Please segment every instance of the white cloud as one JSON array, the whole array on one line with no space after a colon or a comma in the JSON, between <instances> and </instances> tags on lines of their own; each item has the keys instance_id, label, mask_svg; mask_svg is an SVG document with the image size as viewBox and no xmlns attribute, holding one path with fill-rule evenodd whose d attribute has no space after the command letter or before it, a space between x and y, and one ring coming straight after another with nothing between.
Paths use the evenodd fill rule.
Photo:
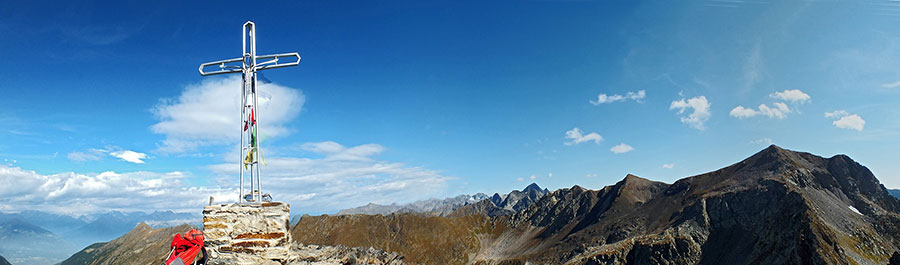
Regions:
<instances>
[{"instance_id":1,"label":"white cloud","mask_svg":"<svg viewBox=\"0 0 900 265\"><path fill-rule=\"evenodd\" d=\"M785 103L779 102L775 102L773 109L764 104L759 105L759 110L760 114L764 115L770 118L774 118L783 119L786 117L786 114L792 112Z\"/></svg>"},{"instance_id":2,"label":"white cloud","mask_svg":"<svg viewBox=\"0 0 900 265\"><path fill-rule=\"evenodd\" d=\"M133 163L142 164L145 162L142 160L147 158L147 155L143 153L136 152L128 150L120 150L122 151L118 151L110 152L109 155L119 158L125 161Z\"/></svg>"},{"instance_id":3,"label":"white cloud","mask_svg":"<svg viewBox=\"0 0 900 265\"><path fill-rule=\"evenodd\" d=\"M617 94L609 95L601 93L598 97L596 101L591 100L590 103L594 105L598 105L607 103L611 103L619 101L630 100L638 101L638 102L646 96L645 90L640 90L636 92L627 92L625 96Z\"/></svg>"},{"instance_id":4,"label":"white cloud","mask_svg":"<svg viewBox=\"0 0 900 265\"><path fill-rule=\"evenodd\" d=\"M670 106L670 110L674 109L678 109L678 114L683 114L687 109L691 109L692 111L687 117L683 116L681 118L681 122L687 124L692 127L699 130L705 130L705 122L711 117L710 104L704 95L689 99L682 99L677 101L673 101Z\"/></svg>"},{"instance_id":5,"label":"white cloud","mask_svg":"<svg viewBox=\"0 0 900 265\"><path fill-rule=\"evenodd\" d=\"M224 188L214 188L192 187L183 182L187 175L181 172L158 173L148 172L135 172L127 173L105 172L93 175L66 173L44 175L17 167L8 167L0 165L0 211L17 211L33 209L57 213L78 215L116 210L121 211L141 211L170 210L178 212L195 211L208 203L208 196L222 197L237 193Z\"/></svg>"},{"instance_id":6,"label":"white cloud","mask_svg":"<svg viewBox=\"0 0 900 265\"><path fill-rule=\"evenodd\" d=\"M616 154L619 154L629 152L635 149L631 146L624 143L620 143L620 144L615 146L610 149L610 151Z\"/></svg>"},{"instance_id":7,"label":"white cloud","mask_svg":"<svg viewBox=\"0 0 900 265\"><path fill-rule=\"evenodd\" d=\"M845 110L835 110L837 111L828 112L824 113L825 117L830 118L837 118L849 115L849 113Z\"/></svg>"},{"instance_id":8,"label":"white cloud","mask_svg":"<svg viewBox=\"0 0 900 265\"><path fill-rule=\"evenodd\" d=\"M859 116L855 114L851 114L853 115L845 116L833 122L833 123L837 128L850 129L861 131L863 130L866 122Z\"/></svg>"},{"instance_id":9,"label":"white cloud","mask_svg":"<svg viewBox=\"0 0 900 265\"><path fill-rule=\"evenodd\" d=\"M573 145L583 143L581 142L593 141L596 143L603 141L602 136L594 132L584 135L580 129L576 127L570 130L565 133L566 134L565 138L572 140L564 143L566 145Z\"/></svg>"},{"instance_id":10,"label":"white cloud","mask_svg":"<svg viewBox=\"0 0 900 265\"><path fill-rule=\"evenodd\" d=\"M535 180L537 177L534 175L532 175L528 178L531 180Z\"/></svg>"},{"instance_id":11,"label":"white cloud","mask_svg":"<svg viewBox=\"0 0 900 265\"><path fill-rule=\"evenodd\" d=\"M792 112L788 106L785 103L779 102L774 103L774 107L770 107L765 104L761 104L758 111L751 108L746 108L742 106L738 106L730 111L730 116L735 117L741 119L746 118L753 117L757 115L762 115L766 116L770 118L775 118L782 119L786 118L787 114Z\"/></svg>"},{"instance_id":12,"label":"white cloud","mask_svg":"<svg viewBox=\"0 0 900 265\"><path fill-rule=\"evenodd\" d=\"M736 107L730 111L730 116L736 117L741 119L755 116L755 115L759 114L757 111L751 108L746 108L742 106L738 106Z\"/></svg>"},{"instance_id":13,"label":"white cloud","mask_svg":"<svg viewBox=\"0 0 900 265\"><path fill-rule=\"evenodd\" d=\"M520 177L515 180L518 182L523 182L524 180L525 179Z\"/></svg>"},{"instance_id":14,"label":"white cloud","mask_svg":"<svg viewBox=\"0 0 900 265\"><path fill-rule=\"evenodd\" d=\"M823 115L828 118L838 118L832 124L838 128L856 130L859 131L863 131L866 121L856 114L851 114L844 110L835 110L837 111L827 112Z\"/></svg>"},{"instance_id":15,"label":"white cloud","mask_svg":"<svg viewBox=\"0 0 900 265\"><path fill-rule=\"evenodd\" d=\"M93 161L100 160L107 155L119 158L128 162L142 164L144 159L149 158L145 153L141 153L129 150L124 150L119 147L110 145L103 148L91 148L85 151L70 152L66 157L71 160L80 162L87 161Z\"/></svg>"},{"instance_id":16,"label":"white cloud","mask_svg":"<svg viewBox=\"0 0 900 265\"><path fill-rule=\"evenodd\" d=\"M216 201L222 203L235 202L238 196L238 162L217 164L208 167L214 174L209 176L196 176L181 172L158 173L154 172L105 172L98 174L65 173L50 175L43 175L16 167L0 166L0 211L19 211L29 209L39 209L51 212L74 214L105 212L110 210L135 211L171 210L176 212L197 211L207 204L210 196L214 196ZM304 144L307 149L325 156L318 159L286 157L266 157L267 164L262 166L262 191L271 194L275 200L291 203L296 213L313 213L332 212L373 202L378 203L405 202L445 195L446 182L452 179L437 172L422 167L408 166L402 163L378 160L372 157L385 149L379 145L373 144L346 147L332 142Z\"/></svg>"},{"instance_id":17,"label":"white cloud","mask_svg":"<svg viewBox=\"0 0 900 265\"><path fill-rule=\"evenodd\" d=\"M364 205L371 202L385 204L406 202L440 196L446 187L446 182L452 179L437 172L422 167L408 166L402 163L379 160L373 157L383 152L385 148L377 144L366 144L348 147L335 142L327 141L302 144L301 149L323 156L319 158L307 158L283 156L265 156L266 163L261 168L263 192L272 194L275 200L288 202L297 209L302 209L306 212L326 212ZM237 185L240 163L236 161L213 165L209 167L224 183Z\"/></svg>"},{"instance_id":18,"label":"white cloud","mask_svg":"<svg viewBox=\"0 0 900 265\"><path fill-rule=\"evenodd\" d=\"M188 85L177 99L163 100L151 110L159 122L150 127L154 133L162 134L166 137L160 145L160 151L178 153L190 151L198 147L234 143L240 137L237 133L240 126L241 76L230 76L223 78L209 78L198 84ZM271 83L261 83L259 87L259 107L260 133L262 137L276 137L288 133L286 124L297 116L303 106L305 98L301 91Z\"/></svg>"},{"instance_id":19,"label":"white cloud","mask_svg":"<svg viewBox=\"0 0 900 265\"><path fill-rule=\"evenodd\" d=\"M669 164L664 164L663 163L662 168L668 169L671 169L675 167L675 164L673 163Z\"/></svg>"},{"instance_id":20,"label":"white cloud","mask_svg":"<svg viewBox=\"0 0 900 265\"><path fill-rule=\"evenodd\" d=\"M792 102L793 103L803 103L808 102L811 98L809 95L797 89L791 90L785 90L781 92L776 92L770 95L770 97L775 99Z\"/></svg>"},{"instance_id":21,"label":"white cloud","mask_svg":"<svg viewBox=\"0 0 900 265\"><path fill-rule=\"evenodd\" d=\"M882 87L887 88L893 88L900 87L900 81L895 81L897 82L890 83L886 83L881 85Z\"/></svg>"}]
</instances>

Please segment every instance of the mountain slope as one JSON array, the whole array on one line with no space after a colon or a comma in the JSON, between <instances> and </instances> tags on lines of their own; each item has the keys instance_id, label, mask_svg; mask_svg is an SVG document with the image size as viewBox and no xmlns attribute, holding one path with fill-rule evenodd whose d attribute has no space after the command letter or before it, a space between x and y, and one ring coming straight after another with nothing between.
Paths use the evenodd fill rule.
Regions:
<instances>
[{"instance_id":1,"label":"mountain slope","mask_svg":"<svg viewBox=\"0 0 900 265\"><path fill-rule=\"evenodd\" d=\"M479 248L480 234L500 234L494 231L490 219L483 215L473 215L453 218L404 213L396 213L387 215L373 215L305 216L290 229L294 242L309 245L342 245L352 247L372 247L390 252L397 252L403 254L407 262L418 264L465 264Z\"/></svg>"},{"instance_id":2,"label":"mountain slope","mask_svg":"<svg viewBox=\"0 0 900 265\"><path fill-rule=\"evenodd\" d=\"M0 265L11 265L4 257L0 256Z\"/></svg>"},{"instance_id":3,"label":"mountain slope","mask_svg":"<svg viewBox=\"0 0 900 265\"><path fill-rule=\"evenodd\" d=\"M895 197L900 198L900 189L894 189L892 190L890 189L888 190L889 194L890 194Z\"/></svg>"},{"instance_id":4,"label":"mountain slope","mask_svg":"<svg viewBox=\"0 0 900 265\"><path fill-rule=\"evenodd\" d=\"M111 264L124 265L133 264L138 265L158 263L162 263L170 250L169 245L174 234L186 232L192 228L190 225L185 224L178 226L155 229L142 222L129 232L120 237L106 243L101 243L93 244L75 254L63 261L60 265L88 265Z\"/></svg>"}]
</instances>

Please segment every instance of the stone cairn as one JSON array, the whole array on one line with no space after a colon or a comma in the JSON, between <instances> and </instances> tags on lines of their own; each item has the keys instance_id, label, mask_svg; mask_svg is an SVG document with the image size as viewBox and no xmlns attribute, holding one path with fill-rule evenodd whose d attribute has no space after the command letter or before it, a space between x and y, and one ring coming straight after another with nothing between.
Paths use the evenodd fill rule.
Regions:
<instances>
[{"instance_id":1,"label":"stone cairn","mask_svg":"<svg viewBox=\"0 0 900 265\"><path fill-rule=\"evenodd\" d=\"M205 238L205 244L210 258L207 264L214 265L232 265L285 264L290 257L291 236L289 232L290 220L290 208L289 204L278 202L267 202L258 204L239 204L235 203L205 206L203 212L203 226Z\"/></svg>"}]
</instances>

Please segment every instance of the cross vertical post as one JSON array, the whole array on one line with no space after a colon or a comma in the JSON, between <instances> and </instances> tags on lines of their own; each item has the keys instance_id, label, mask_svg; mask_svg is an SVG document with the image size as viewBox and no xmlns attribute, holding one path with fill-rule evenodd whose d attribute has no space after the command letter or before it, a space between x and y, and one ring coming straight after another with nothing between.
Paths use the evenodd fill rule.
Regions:
<instances>
[{"instance_id":1,"label":"cross vertical post","mask_svg":"<svg viewBox=\"0 0 900 265\"><path fill-rule=\"evenodd\" d=\"M293 66L298 65L301 59L297 52L256 56L256 33L255 24L251 21L247 21L242 27L242 57L205 63L201 64L199 68L200 74L204 76L232 73L242 73L241 102L241 117L240 166L239 203L246 201L251 203L271 200L271 195L261 193L260 164L262 154L259 147L259 119L257 87L257 72L261 70ZM250 193L244 195L244 187L245 171L249 171ZM296 61L290 61L286 63L279 63L279 58L296 58ZM219 70L205 71L204 69L213 66L218 66ZM257 63L258 59L267 61ZM240 61L240 66L234 65Z\"/></svg>"}]
</instances>

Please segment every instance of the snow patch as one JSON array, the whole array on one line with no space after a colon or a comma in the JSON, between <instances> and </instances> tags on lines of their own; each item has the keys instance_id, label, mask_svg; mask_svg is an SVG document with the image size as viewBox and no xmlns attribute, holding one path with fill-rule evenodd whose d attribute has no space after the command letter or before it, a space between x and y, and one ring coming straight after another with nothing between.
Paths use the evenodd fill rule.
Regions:
<instances>
[{"instance_id":1,"label":"snow patch","mask_svg":"<svg viewBox=\"0 0 900 265\"><path fill-rule=\"evenodd\" d=\"M854 212L860 215L863 215L859 210L852 206L848 206L849 209Z\"/></svg>"}]
</instances>

